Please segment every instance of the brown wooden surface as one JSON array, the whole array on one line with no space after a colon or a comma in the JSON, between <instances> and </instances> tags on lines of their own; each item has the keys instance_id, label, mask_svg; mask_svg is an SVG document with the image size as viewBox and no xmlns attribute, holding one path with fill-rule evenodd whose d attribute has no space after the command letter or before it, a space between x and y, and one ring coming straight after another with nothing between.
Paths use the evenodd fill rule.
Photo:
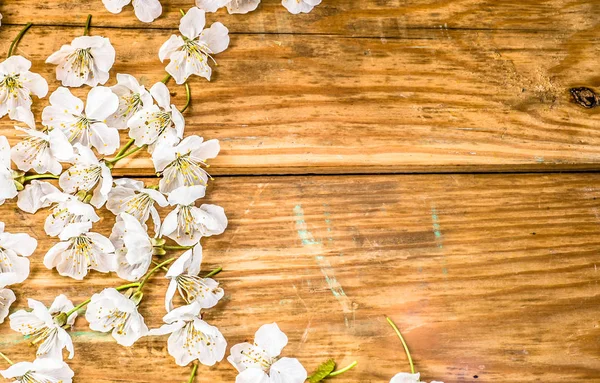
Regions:
<instances>
[{"instance_id":1,"label":"brown wooden surface","mask_svg":"<svg viewBox=\"0 0 600 383\"><path fill-rule=\"evenodd\" d=\"M273 34L241 34L232 36L231 48L216 57L220 64L211 83L197 78L191 81L193 104L187 115L187 133L221 139L223 155L213 162L215 174L245 174L502 171L597 169L600 162L600 122L595 109L588 110L572 103L569 90L572 86L598 86L597 64L600 48L597 42L598 30L595 26L578 31L404 29L391 38L351 38L340 36ZM136 74L149 86L164 77L164 66L158 59L157 50L173 31L106 28L94 28L92 33L109 37L118 51L109 86L115 83L114 76L118 72ZM42 62L53 52L83 32L79 27L33 27L16 51L34 61L33 69L51 80L51 91L57 88L53 67ZM128 162L129 171L138 174L150 174L151 163L142 157ZM20 27L2 26L0 50L5 50ZM1 119L0 133L14 137L13 122ZM177 105L183 105L185 96L182 88L171 83ZM45 102L35 101L37 114ZM76 93L84 96L89 89L81 88Z\"/></svg>"},{"instance_id":2,"label":"brown wooden surface","mask_svg":"<svg viewBox=\"0 0 600 383\"><path fill-rule=\"evenodd\" d=\"M402 328L419 369L429 381L436 378L448 382L595 382L600 371L597 343L600 334L598 318L598 233L600 226L598 175L436 175L428 176L263 177L217 178L208 200L223 205L231 221L225 235L205 240L205 271L221 265L225 270L218 278L227 293L223 302L206 313L206 320L219 326L231 345L251 338L259 325L276 320L291 340L284 354L296 355L309 370L331 355L342 365L358 359L359 368L334 380L341 382L383 382L408 368L400 343L383 317L390 314ZM76 357L71 363L80 381L109 382L182 382L189 369L177 367L166 354L166 338L142 340L131 349L120 347L110 337L90 332L84 319L78 320L74 334ZM43 215L20 214L13 203L2 208L11 230L27 232L40 240L29 281L16 288L19 299L15 307L25 307L24 296L46 301L63 291L77 302L103 287L122 283L117 279L94 272L81 284L45 269L41 262L44 253L55 241L45 236L41 224ZM162 296L166 285L159 277L141 308L150 325L158 325L164 310ZM0 326L0 348L17 360L31 358L35 352L6 326ZM234 370L225 362L214 368L200 367L201 381L233 382ZM98 226L107 234L113 218L107 212Z\"/></svg>"},{"instance_id":3,"label":"brown wooden surface","mask_svg":"<svg viewBox=\"0 0 600 383\"><path fill-rule=\"evenodd\" d=\"M378 0L327 0L308 15L290 16L276 0L264 0L257 13L230 16L223 10L207 19L224 22L232 32L231 48L219 56L212 83L192 79L193 103L186 115L186 133L221 139L222 152L209 171L217 176L206 200L224 206L231 224L223 235L205 240L205 271L220 264L226 270L218 276L227 294L219 306L206 312L206 320L220 327L230 345L250 339L261 324L276 320L291 339L284 355L297 356L309 370L331 356L342 366L356 359L360 366L330 382L387 382L397 372L409 370L401 345L383 318L388 314L401 326L423 379L456 382L595 382L600 375L597 256L600 245L599 173L543 174L348 175L352 173L487 172L597 170L600 162L600 122L597 109L586 110L570 102L569 88L576 86L600 87L598 71L600 3L596 1ZM177 29L179 8L189 9L193 0L163 0L165 15L149 26L136 20L129 5L121 15L110 15L98 0L8 0L1 3L0 52L4 52L22 25L29 21L42 25L31 29L17 49L57 89L53 66L43 64L48 55L81 34L86 13L94 14L91 34L109 37L118 51L109 86L116 73L133 73L148 86L165 76L157 55L159 46ZM90 332L84 319L79 319L74 332L76 382L183 382L190 369L177 367L166 351L166 337L142 340L131 349L118 346L110 336ZM43 267L43 253L56 241L43 234L44 213L33 216L18 211L14 202L0 206L0 218L11 232L27 232L40 240L30 279L15 288L18 298L14 308L25 308L27 296L48 303L61 292L78 302L104 287L123 283L116 277L92 272L84 282L75 282ZM35 351L5 324L0 327L0 349L16 360L32 360ZM162 297L166 284L158 277L141 308L151 326L158 326L164 311ZM226 361L213 368L201 367L198 382L233 382L236 372ZM151 163L144 154L116 166L119 175L152 175ZM0 133L16 143L12 121L0 119ZM114 218L105 210L96 230L108 234ZM185 103L183 88L169 83L176 105ZM34 100L37 116L48 100ZM255 176L251 174L306 174L301 176ZM314 173L331 173L335 176L307 176ZM85 96L88 87L73 92Z\"/></svg>"}]
</instances>

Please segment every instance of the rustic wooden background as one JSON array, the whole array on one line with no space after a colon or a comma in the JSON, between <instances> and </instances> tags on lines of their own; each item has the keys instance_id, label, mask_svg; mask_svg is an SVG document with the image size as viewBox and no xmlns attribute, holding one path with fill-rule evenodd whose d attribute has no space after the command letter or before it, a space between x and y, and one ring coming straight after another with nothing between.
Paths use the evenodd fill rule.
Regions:
<instances>
[{"instance_id":1,"label":"rustic wooden background","mask_svg":"<svg viewBox=\"0 0 600 383\"><path fill-rule=\"evenodd\" d=\"M408 367L401 345L384 319L389 314L403 330L423 379L450 382L600 382L600 275L596 268L600 243L600 175L594 172L600 165L600 118L596 109L584 109L570 101L569 88L579 86L600 87L600 2L557 0L327 0L308 15L291 15L275 0L265 0L255 13L231 16L223 10L208 16L209 22L222 21L232 32L230 49L216 57L219 65L211 82L192 79L193 104L186 113L187 133L222 140L222 153L210 169L215 177L207 201L223 205L231 221L226 234L205 240L205 271L220 265L226 270L217 277L227 292L224 301L206 313L206 319L221 328L230 345L250 339L261 324L276 321L291 339L284 354L298 357L309 371L331 356L342 366L358 359L358 367L334 380L340 382L385 382ZM87 13L93 14L92 35L108 36L118 52L112 73L132 73L149 86L164 77L164 66L157 58L158 47L178 28L179 8L189 9L193 0L163 0L164 16L149 26L137 21L130 6L116 16L105 11L100 0L8 0L1 3L0 51L4 53L20 28L30 20L35 23L16 51L32 61L34 71L54 80L54 67L43 63L50 54L82 32ZM183 382L190 370L176 366L166 351L166 338L143 339L132 348L119 347L110 336L91 332L80 318L73 333L77 356L70 362L79 382ZM40 240L29 281L14 288L19 298L14 307L25 308L27 296L48 303L62 292L78 302L104 287L120 284L117 277L93 273L80 284L42 267L43 254L55 241L43 233L44 212L29 216L7 202L0 211L9 232L27 232ZM0 327L0 349L16 360L32 360L35 351L5 324ZM162 322L165 281L157 277L141 310L152 327ZM153 168L145 154L115 168L117 174L151 179ZM198 382L234 382L236 372L226 361L212 368L201 367ZM97 230L108 235L114 218L105 211ZM0 133L17 142L12 122L3 118ZM170 82L175 104L184 105L185 91ZM47 100L34 102L37 116ZM88 88L73 91L83 97ZM50 80L51 92L59 84Z\"/></svg>"}]
</instances>

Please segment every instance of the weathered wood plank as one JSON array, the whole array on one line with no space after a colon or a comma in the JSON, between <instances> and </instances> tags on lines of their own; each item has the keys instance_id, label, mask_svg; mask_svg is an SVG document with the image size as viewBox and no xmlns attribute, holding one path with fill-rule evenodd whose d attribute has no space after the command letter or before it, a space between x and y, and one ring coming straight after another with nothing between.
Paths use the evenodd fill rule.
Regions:
<instances>
[{"instance_id":1,"label":"weathered wood plank","mask_svg":"<svg viewBox=\"0 0 600 383\"><path fill-rule=\"evenodd\" d=\"M342 364L357 359L360 367L335 381L346 382L382 382L408 367L400 344L383 318L389 314L399 323L412 350L417 367L428 381L435 378L449 383L466 381L555 382L588 382L597 378L600 368L598 356L598 273L600 176L596 174L565 175L451 175L435 176L241 177L216 179L208 200L223 205L231 221L225 235L205 240L205 271L219 264L226 270L218 277L226 291L226 300L206 313L206 319L220 327L231 345L250 338L260 324L277 320L291 340L284 354L297 356L310 369L331 355ZM79 381L107 382L130 381L134 371L136 382L183 382L188 370L176 367L166 353L166 339L144 339L129 350L116 345L110 337L90 333L83 319L78 320L74 337L77 356L71 362ZM93 272L82 284L58 276L41 265L42 256L54 241L44 235L41 223L44 213L33 216L19 212L11 202L1 208L8 231L29 233L39 239L39 249L33 257L33 274L27 282L16 289L19 299L14 308L24 308L26 296L47 302L63 291L77 302L103 287L120 283L117 279ZM17 360L32 359L34 352L4 325L0 326L0 350ZM163 313L164 282L158 278L141 308L151 326L157 326ZM216 367L199 369L204 381L233 382L234 370L225 362ZM112 217L105 213L98 227L107 234Z\"/></svg>"},{"instance_id":2,"label":"weathered wood plank","mask_svg":"<svg viewBox=\"0 0 600 383\"><path fill-rule=\"evenodd\" d=\"M408 28L442 28L497 29L577 31L595 27L600 13L600 8L595 0L557 0L545 1L527 0L523 1L515 0L494 1L490 0L461 0L455 1L431 0L427 1L413 0L365 0L359 1L345 0L325 1L307 15L291 15L281 5L281 0L263 0L257 11L246 15L228 15L224 9L213 15L208 19L222 21L234 32L252 33L337 34L357 36L395 37L403 35ZM0 12L4 15L3 24L25 24L28 20L51 25L84 25L86 14L91 13L94 17L94 25L115 27L152 28L171 28L177 24L180 17L179 9L189 9L194 1L182 0L163 0L163 15L151 25L140 23L134 15L132 6L127 6L121 14L114 15L105 10L100 0L44 0L40 1L20 0L10 0L0 5Z\"/></svg>"},{"instance_id":3,"label":"weathered wood plank","mask_svg":"<svg viewBox=\"0 0 600 383\"><path fill-rule=\"evenodd\" d=\"M213 164L215 174L387 172L442 171L478 171L596 169L600 161L600 122L595 109L587 110L571 102L568 89L573 86L598 86L597 59L600 55L597 33L593 31L569 34L548 32L533 33L512 31L441 31L406 30L401 39L353 39L338 37L281 35L238 35L233 37L231 49L217 56L219 64L212 82L192 79L193 103L187 115L187 133L221 139L222 154ZM164 65L159 62L156 51L171 31L149 30L141 34L138 30L96 29L94 33L106 35L115 45L118 57L109 84L113 84L116 73L133 73L150 85L164 76ZM33 69L51 80L51 91L59 85L54 79L54 67L43 63L47 56L82 32L77 28L50 27L32 29L16 50L34 61ZM128 162L126 171L136 174L150 174L151 164L146 157ZM0 50L5 51L17 31L17 27L2 27ZM0 121L0 133L14 138L13 123L5 118ZM184 89L171 83L176 105L184 105ZM47 100L35 101L37 116ZM85 95L89 88L75 89L76 94Z\"/></svg>"}]
</instances>

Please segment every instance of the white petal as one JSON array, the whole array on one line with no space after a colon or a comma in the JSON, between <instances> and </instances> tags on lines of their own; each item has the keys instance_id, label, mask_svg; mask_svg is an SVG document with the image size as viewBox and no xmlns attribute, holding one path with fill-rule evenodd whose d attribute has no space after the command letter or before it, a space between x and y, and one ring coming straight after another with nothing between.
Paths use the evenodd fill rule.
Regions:
<instances>
[{"instance_id":1,"label":"white petal","mask_svg":"<svg viewBox=\"0 0 600 383\"><path fill-rule=\"evenodd\" d=\"M90 131L91 135L90 139L91 145L97 149L98 153L106 155L114 153L118 149L120 145L120 139L118 131L116 128L109 128L106 124L102 123L93 123L90 127Z\"/></svg>"},{"instance_id":2,"label":"white petal","mask_svg":"<svg viewBox=\"0 0 600 383\"><path fill-rule=\"evenodd\" d=\"M171 205L179 204L185 206L191 205L197 200L204 197L206 192L206 186L202 185L197 185L195 186L186 186L180 187L171 192L168 197L168 200Z\"/></svg>"},{"instance_id":3,"label":"white petal","mask_svg":"<svg viewBox=\"0 0 600 383\"><path fill-rule=\"evenodd\" d=\"M149 23L153 21L159 17L162 13L162 6L158 0L133 0L133 4L136 16L140 21L144 22Z\"/></svg>"},{"instance_id":4,"label":"white petal","mask_svg":"<svg viewBox=\"0 0 600 383\"><path fill-rule=\"evenodd\" d=\"M16 301L16 297L13 291L9 289L0 289L0 324L3 323L9 312L10 306Z\"/></svg>"},{"instance_id":5,"label":"white petal","mask_svg":"<svg viewBox=\"0 0 600 383\"><path fill-rule=\"evenodd\" d=\"M33 180L30 184L26 185L24 190L19 193L18 197L17 206L22 210L32 214L41 208L50 206L51 202L42 197L51 194L60 192L56 187L49 183L37 180Z\"/></svg>"},{"instance_id":6,"label":"white petal","mask_svg":"<svg viewBox=\"0 0 600 383\"><path fill-rule=\"evenodd\" d=\"M101 86L92 88L88 94L87 103L85 110L86 116L95 120L102 121L112 114L118 109L119 102L118 96L113 93L110 88Z\"/></svg>"},{"instance_id":7,"label":"white petal","mask_svg":"<svg viewBox=\"0 0 600 383\"><path fill-rule=\"evenodd\" d=\"M200 37L200 41L202 41L207 45L210 50L211 54L217 54L223 52L229 46L230 40L228 33L228 29L220 22L215 22L207 29L202 32Z\"/></svg>"},{"instance_id":8,"label":"white petal","mask_svg":"<svg viewBox=\"0 0 600 383\"><path fill-rule=\"evenodd\" d=\"M407 373L397 373L390 381L390 383L419 383L420 381L420 374L418 373L413 374Z\"/></svg>"},{"instance_id":9,"label":"white petal","mask_svg":"<svg viewBox=\"0 0 600 383\"><path fill-rule=\"evenodd\" d=\"M27 234L23 233L12 234L7 232L0 234L0 248L12 250L17 254L27 257L33 253L37 247L37 240Z\"/></svg>"},{"instance_id":10,"label":"white petal","mask_svg":"<svg viewBox=\"0 0 600 383\"><path fill-rule=\"evenodd\" d=\"M297 359L284 357L274 363L271 367L269 374L271 383L304 383L307 378L307 372L306 370Z\"/></svg>"},{"instance_id":11,"label":"white petal","mask_svg":"<svg viewBox=\"0 0 600 383\"><path fill-rule=\"evenodd\" d=\"M103 0L103 3L108 11L112 13L117 14L121 12L123 7L128 4L129 4L131 0Z\"/></svg>"},{"instance_id":12,"label":"white petal","mask_svg":"<svg viewBox=\"0 0 600 383\"><path fill-rule=\"evenodd\" d=\"M190 39L194 39L199 36L203 29L205 25L205 11L202 10L196 7L192 7L181 19L179 27L181 34Z\"/></svg>"},{"instance_id":13,"label":"white petal","mask_svg":"<svg viewBox=\"0 0 600 383\"><path fill-rule=\"evenodd\" d=\"M175 35L171 35L171 37L160 47L159 52L159 58L162 63L165 59L170 58L170 56L184 46L185 44L184 40L179 36Z\"/></svg>"},{"instance_id":14,"label":"white petal","mask_svg":"<svg viewBox=\"0 0 600 383\"><path fill-rule=\"evenodd\" d=\"M260 3L260 0L239 0L235 1L232 1L228 4L227 9L230 14L244 14L253 11L257 8Z\"/></svg>"},{"instance_id":15,"label":"white petal","mask_svg":"<svg viewBox=\"0 0 600 383\"><path fill-rule=\"evenodd\" d=\"M166 85L162 82L158 82L151 87L150 93L157 103L162 109L168 109L170 106L170 94L168 89Z\"/></svg>"},{"instance_id":16,"label":"white petal","mask_svg":"<svg viewBox=\"0 0 600 383\"><path fill-rule=\"evenodd\" d=\"M276 323L262 325L255 335L255 344L265 350L269 356L276 357L280 355L281 351L288 343L288 339L286 335L281 331Z\"/></svg>"},{"instance_id":17,"label":"white petal","mask_svg":"<svg viewBox=\"0 0 600 383\"><path fill-rule=\"evenodd\" d=\"M235 383L270 383L269 377L262 369L258 368L250 368L243 371L237 375Z\"/></svg>"},{"instance_id":18,"label":"white petal","mask_svg":"<svg viewBox=\"0 0 600 383\"><path fill-rule=\"evenodd\" d=\"M207 12L215 12L220 8L226 5L232 1L230 0L196 0L196 6L202 10L206 11Z\"/></svg>"}]
</instances>

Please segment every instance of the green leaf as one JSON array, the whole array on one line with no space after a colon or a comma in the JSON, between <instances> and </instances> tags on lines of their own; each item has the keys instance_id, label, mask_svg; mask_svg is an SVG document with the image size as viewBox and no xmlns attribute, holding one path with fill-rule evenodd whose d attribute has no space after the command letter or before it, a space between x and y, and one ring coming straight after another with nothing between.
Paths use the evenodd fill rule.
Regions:
<instances>
[{"instance_id":1,"label":"green leaf","mask_svg":"<svg viewBox=\"0 0 600 383\"><path fill-rule=\"evenodd\" d=\"M334 371L335 367L335 362L333 359L329 359L318 367L308 379L309 383L316 383L320 382L327 377L330 373Z\"/></svg>"}]
</instances>

